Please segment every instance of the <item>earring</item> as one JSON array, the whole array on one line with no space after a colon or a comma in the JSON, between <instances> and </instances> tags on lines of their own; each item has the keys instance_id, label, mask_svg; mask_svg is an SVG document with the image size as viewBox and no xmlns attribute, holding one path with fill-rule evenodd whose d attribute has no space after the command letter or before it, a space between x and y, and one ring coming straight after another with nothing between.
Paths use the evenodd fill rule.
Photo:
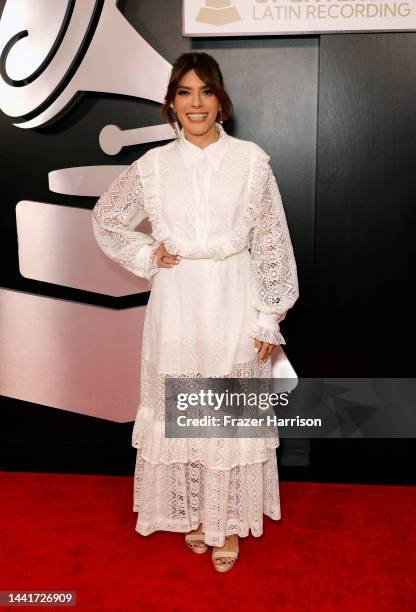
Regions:
<instances>
[{"instance_id":1,"label":"earring","mask_svg":"<svg viewBox=\"0 0 416 612\"><path fill-rule=\"evenodd\" d=\"M222 111L223 110L219 109L220 114L220 118L219 122L222 126L223 122L222 115Z\"/></svg>"}]
</instances>

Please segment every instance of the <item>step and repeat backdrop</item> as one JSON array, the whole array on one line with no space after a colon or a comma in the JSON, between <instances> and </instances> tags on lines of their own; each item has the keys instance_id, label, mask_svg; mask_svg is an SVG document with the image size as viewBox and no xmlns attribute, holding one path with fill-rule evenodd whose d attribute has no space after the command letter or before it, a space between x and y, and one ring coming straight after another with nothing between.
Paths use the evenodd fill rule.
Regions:
<instances>
[{"instance_id":1,"label":"step and repeat backdrop","mask_svg":"<svg viewBox=\"0 0 416 612\"><path fill-rule=\"evenodd\" d=\"M139 399L141 336L149 284L106 258L93 240L90 210L114 177L150 148L169 142L175 135L161 118L160 110L173 61L184 51L205 50L218 60L236 113L225 129L236 137L254 141L268 151L283 199L298 265L301 297L282 326L287 343L285 350L299 377L413 377L413 342L415 329L413 299L415 156L415 6L413 2L332 0L183 0L36 0L0 0L0 165L1 185L0 390L1 398L0 469L62 469L128 473L135 457L129 438ZM323 440L286 440L279 452L282 465L308 466L307 476L324 477L329 464ZM397 440L378 439L378 450L383 457ZM346 478L355 464L344 456ZM146 219L138 229L152 232Z\"/></svg>"}]
</instances>

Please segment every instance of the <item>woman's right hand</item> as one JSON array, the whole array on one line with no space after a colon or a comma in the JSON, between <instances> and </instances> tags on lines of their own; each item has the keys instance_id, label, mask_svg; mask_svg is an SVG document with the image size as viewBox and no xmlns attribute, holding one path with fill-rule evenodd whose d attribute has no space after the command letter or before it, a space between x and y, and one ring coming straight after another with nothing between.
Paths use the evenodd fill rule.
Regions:
<instances>
[{"instance_id":1,"label":"woman's right hand","mask_svg":"<svg viewBox=\"0 0 416 612\"><path fill-rule=\"evenodd\" d=\"M153 253L156 257L157 261L157 266L160 268L170 268L178 264L180 260L180 256L169 253L166 249L163 243L161 243L157 250Z\"/></svg>"}]
</instances>

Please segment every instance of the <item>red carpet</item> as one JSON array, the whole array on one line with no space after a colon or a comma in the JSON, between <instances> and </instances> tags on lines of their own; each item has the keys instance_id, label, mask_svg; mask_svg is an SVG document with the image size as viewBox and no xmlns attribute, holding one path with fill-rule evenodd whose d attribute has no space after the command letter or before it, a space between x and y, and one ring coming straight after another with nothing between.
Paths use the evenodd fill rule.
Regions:
<instances>
[{"instance_id":1,"label":"red carpet","mask_svg":"<svg viewBox=\"0 0 416 612\"><path fill-rule=\"evenodd\" d=\"M416 489L408 487L298 483L281 483L282 521L276 522L266 519L264 536L256 539L250 537L240 541L241 556L231 573L220 575L211 568L209 553L199 556L186 549L181 534L159 533L144 538L134 531L136 515L132 510L132 477L119 477L1 472L0 477L2 499L0 508L2 557L0 579L0 590L77 590L77 610L100 611L161 610L168 611L246 609L290 611L416 611L415 569L416 565L415 540Z\"/></svg>"}]
</instances>

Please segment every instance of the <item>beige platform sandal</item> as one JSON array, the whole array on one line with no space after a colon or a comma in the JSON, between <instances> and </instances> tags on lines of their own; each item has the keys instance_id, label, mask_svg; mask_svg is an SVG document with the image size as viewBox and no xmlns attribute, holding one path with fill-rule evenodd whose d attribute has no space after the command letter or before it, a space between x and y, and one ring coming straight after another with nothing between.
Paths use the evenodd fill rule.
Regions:
<instances>
[{"instance_id":1,"label":"beige platform sandal","mask_svg":"<svg viewBox=\"0 0 416 612\"><path fill-rule=\"evenodd\" d=\"M238 559L239 553L238 545L237 546L237 550L227 550L229 551L217 550L218 551L213 550L212 557L212 562L214 567L216 571L220 573L224 573L230 571L234 566L237 559ZM216 563L216 559L222 559L223 557L229 560L225 563ZM238 537L236 542L238 543Z\"/></svg>"},{"instance_id":2,"label":"beige platform sandal","mask_svg":"<svg viewBox=\"0 0 416 612\"><path fill-rule=\"evenodd\" d=\"M204 541L204 533L197 534L191 533L185 535L185 541L187 545L191 550L197 554L202 554L207 552L208 546L204 544L204 546L199 546L198 544Z\"/></svg>"}]
</instances>

